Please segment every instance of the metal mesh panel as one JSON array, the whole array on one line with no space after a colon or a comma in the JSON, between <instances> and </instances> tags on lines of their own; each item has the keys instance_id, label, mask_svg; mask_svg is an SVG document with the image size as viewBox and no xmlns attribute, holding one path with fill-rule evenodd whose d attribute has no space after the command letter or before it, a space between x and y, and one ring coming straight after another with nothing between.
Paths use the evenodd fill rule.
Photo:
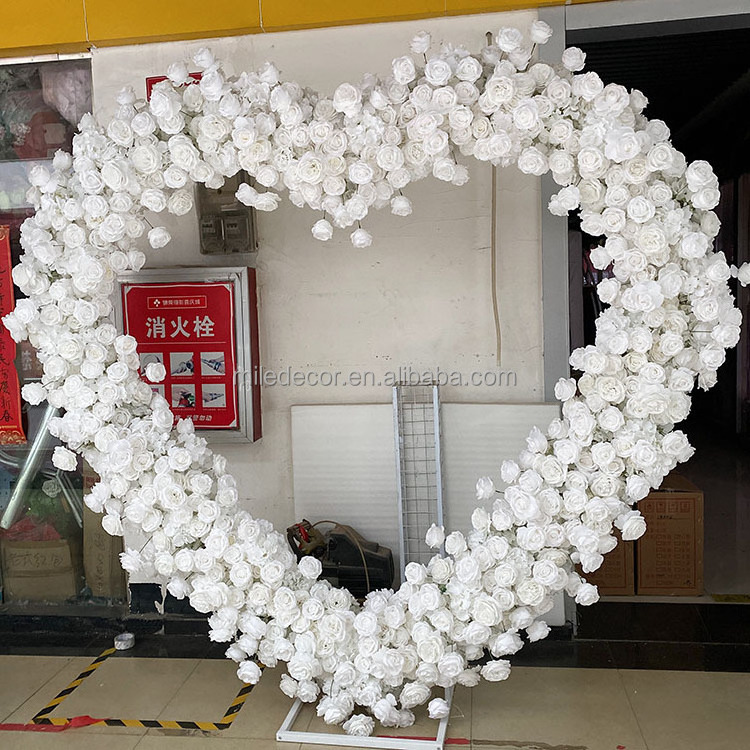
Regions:
<instances>
[{"instance_id":1,"label":"metal mesh panel","mask_svg":"<svg viewBox=\"0 0 750 750\"><path fill-rule=\"evenodd\" d=\"M394 413L394 426L399 477L400 548L402 577L405 565L409 562L427 563L435 553L425 543L425 534L432 524L443 525L442 486L440 444L440 409L437 385L399 385L394 387L393 397Z\"/></svg>"}]
</instances>

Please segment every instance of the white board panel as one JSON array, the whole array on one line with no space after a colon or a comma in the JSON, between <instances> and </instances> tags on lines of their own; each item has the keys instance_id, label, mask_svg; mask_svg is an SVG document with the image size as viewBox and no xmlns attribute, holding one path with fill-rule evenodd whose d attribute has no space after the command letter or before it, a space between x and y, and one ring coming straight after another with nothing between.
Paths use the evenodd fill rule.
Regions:
<instances>
[{"instance_id":1,"label":"white board panel","mask_svg":"<svg viewBox=\"0 0 750 750\"><path fill-rule=\"evenodd\" d=\"M560 414L559 403L547 404L443 404L441 408L443 457L443 475L446 529L466 531L470 530L470 515L476 506L475 485L479 477L490 476L498 488L503 486L500 476L501 461L515 458L525 445L525 440L534 424L544 431L549 423ZM565 625L564 596L561 591L555 597L555 608L545 615L546 622L553 626Z\"/></svg>"},{"instance_id":2,"label":"white board panel","mask_svg":"<svg viewBox=\"0 0 750 750\"><path fill-rule=\"evenodd\" d=\"M550 422L559 415L559 404L467 404L445 403L441 408L443 463L443 480L446 528L467 532L470 528L470 515L476 506L475 489L477 479L489 475L498 487L502 487L500 468L502 461L515 458L525 445L525 440L534 424L544 431Z\"/></svg>"},{"instance_id":3,"label":"white board panel","mask_svg":"<svg viewBox=\"0 0 750 750\"><path fill-rule=\"evenodd\" d=\"M387 404L375 405L321 405L292 407L292 437L295 520L306 518L312 522L325 519L350 525L367 539L388 547L393 551L395 567L399 570L398 549L397 481L392 406Z\"/></svg>"},{"instance_id":4,"label":"white board panel","mask_svg":"<svg viewBox=\"0 0 750 750\"><path fill-rule=\"evenodd\" d=\"M292 437L295 519L307 518L311 521L330 519L351 525L367 538L389 547L398 558L397 476L394 443L392 407L388 404L368 405L317 405L292 407ZM533 424L543 428L560 413L556 404L465 404L443 404L441 408L443 453L444 501L447 529L468 531L470 515L475 506L475 483L480 476L491 476L499 484L499 468L502 461L516 456Z\"/></svg>"}]
</instances>

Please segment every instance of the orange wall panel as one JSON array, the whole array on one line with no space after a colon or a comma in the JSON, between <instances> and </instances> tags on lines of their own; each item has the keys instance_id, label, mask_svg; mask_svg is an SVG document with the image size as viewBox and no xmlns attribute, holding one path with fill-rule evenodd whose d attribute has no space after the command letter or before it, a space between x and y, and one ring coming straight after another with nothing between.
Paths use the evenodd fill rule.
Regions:
<instances>
[{"instance_id":1,"label":"orange wall panel","mask_svg":"<svg viewBox=\"0 0 750 750\"><path fill-rule=\"evenodd\" d=\"M260 31L260 13L258 0L216 0L209 2L202 0L168 0L160 2L151 0L129 0L115 3L111 0L85 0L90 41L94 45L111 45L143 41L209 37Z\"/></svg>"},{"instance_id":2,"label":"orange wall panel","mask_svg":"<svg viewBox=\"0 0 750 750\"><path fill-rule=\"evenodd\" d=\"M14 52L31 54L51 49L65 51L87 49L83 0L30 0L23 2L16 0L7 0L3 5L0 21L0 56L12 56Z\"/></svg>"},{"instance_id":3,"label":"orange wall panel","mask_svg":"<svg viewBox=\"0 0 750 750\"><path fill-rule=\"evenodd\" d=\"M206 38L276 30L332 26L514 10L564 4L565 0L213 0L125 0L6 0L2 15L2 33L0 37L0 57L30 55L43 52L65 52L89 49L91 45L104 46L178 39ZM598 2L603 0L571 0L575 3Z\"/></svg>"},{"instance_id":4,"label":"orange wall panel","mask_svg":"<svg viewBox=\"0 0 750 750\"><path fill-rule=\"evenodd\" d=\"M446 15L452 15L475 14L494 12L501 12L533 8L554 5L559 5L563 4L562 0L446 0Z\"/></svg>"},{"instance_id":5,"label":"orange wall panel","mask_svg":"<svg viewBox=\"0 0 750 750\"><path fill-rule=\"evenodd\" d=\"M268 30L341 25L375 21L388 21L415 18L423 18L443 15L445 11L445 0L301 0L262 0L262 11L263 29Z\"/></svg>"}]
</instances>

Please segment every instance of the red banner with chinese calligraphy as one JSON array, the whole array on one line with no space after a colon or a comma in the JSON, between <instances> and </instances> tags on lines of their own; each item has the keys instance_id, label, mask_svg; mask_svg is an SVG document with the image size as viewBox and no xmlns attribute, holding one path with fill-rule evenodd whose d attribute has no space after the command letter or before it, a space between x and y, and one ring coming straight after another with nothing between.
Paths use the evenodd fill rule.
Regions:
<instances>
[{"instance_id":1,"label":"red banner with chinese calligraphy","mask_svg":"<svg viewBox=\"0 0 750 750\"><path fill-rule=\"evenodd\" d=\"M15 365L16 345L6 328L0 324L0 444L17 444L26 442L26 437L23 431L19 380ZM9 230L8 226L0 226L0 318L14 309L14 296L11 269L11 260Z\"/></svg>"},{"instance_id":2,"label":"red banner with chinese calligraphy","mask_svg":"<svg viewBox=\"0 0 750 750\"><path fill-rule=\"evenodd\" d=\"M191 418L198 429L237 428L239 424L237 398L235 387L235 343L234 290L232 282L199 282L191 283L173 282L169 283L123 283L122 288L123 320L124 332L137 339L143 374L148 363L163 363L167 373L164 383L152 384L153 390L166 398L178 418Z\"/></svg>"}]
</instances>

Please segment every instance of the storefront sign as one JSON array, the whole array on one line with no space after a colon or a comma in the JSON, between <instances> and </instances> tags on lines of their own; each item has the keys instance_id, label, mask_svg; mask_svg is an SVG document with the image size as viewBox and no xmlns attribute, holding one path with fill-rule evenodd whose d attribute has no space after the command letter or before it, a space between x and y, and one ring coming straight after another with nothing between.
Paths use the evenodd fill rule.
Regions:
<instances>
[{"instance_id":1,"label":"storefront sign","mask_svg":"<svg viewBox=\"0 0 750 750\"><path fill-rule=\"evenodd\" d=\"M23 431L22 422L19 378L15 366L16 345L6 328L0 324L0 444L21 444L26 442L26 437ZM8 226L0 226L0 318L14 309L14 296L11 272L11 260L9 230Z\"/></svg>"},{"instance_id":2,"label":"storefront sign","mask_svg":"<svg viewBox=\"0 0 750 750\"><path fill-rule=\"evenodd\" d=\"M236 368L235 313L234 284L229 282L212 282L122 283L123 331L137 339L143 373L149 363L162 363L166 370L166 380L153 386L153 390L165 396L177 418L191 418L199 429L218 429L237 428L239 424L235 373Z\"/></svg>"}]
</instances>

